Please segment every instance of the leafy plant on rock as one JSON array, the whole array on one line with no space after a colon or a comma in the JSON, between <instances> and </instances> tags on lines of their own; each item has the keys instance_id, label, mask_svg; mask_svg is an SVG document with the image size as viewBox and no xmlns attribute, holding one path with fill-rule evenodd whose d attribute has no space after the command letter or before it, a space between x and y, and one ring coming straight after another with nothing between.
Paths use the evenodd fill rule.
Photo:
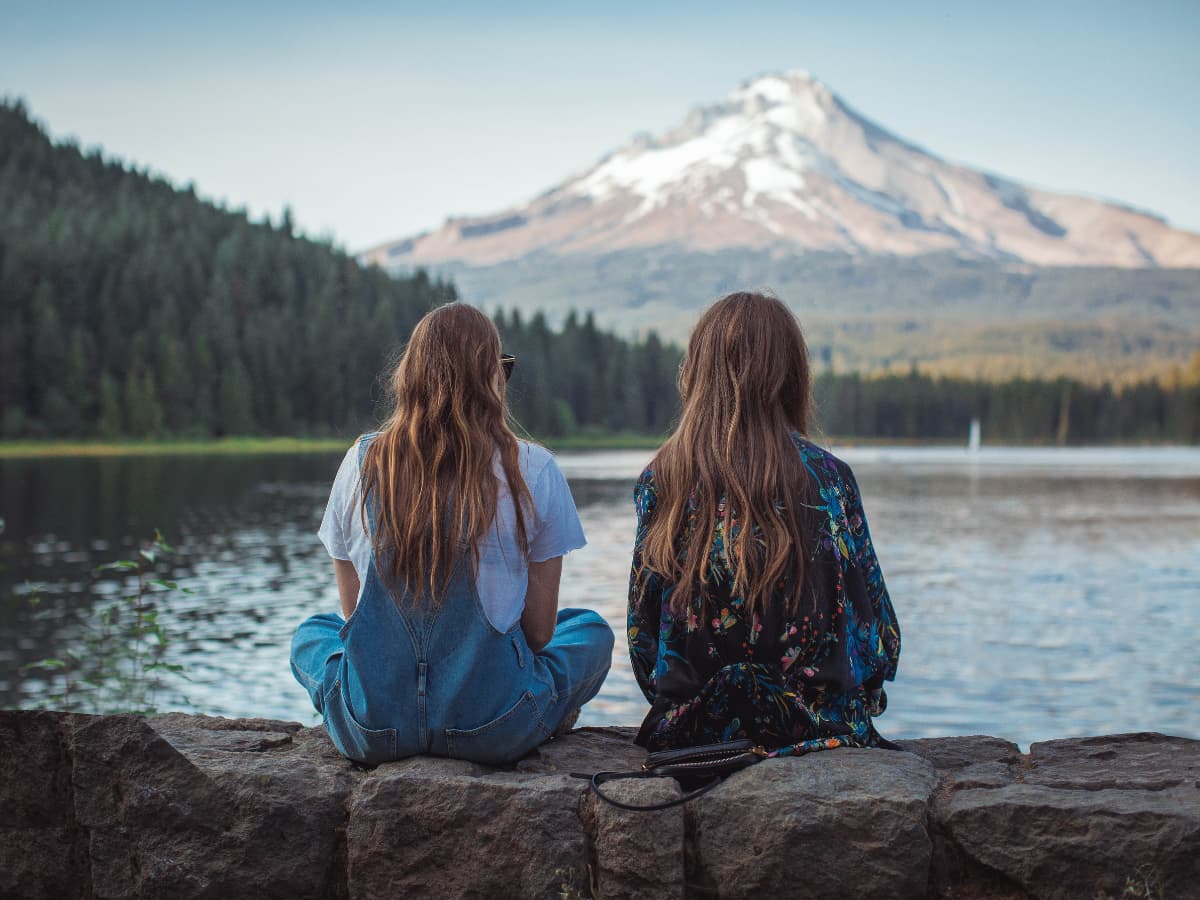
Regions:
<instances>
[{"instance_id":1,"label":"leafy plant on rock","mask_svg":"<svg viewBox=\"0 0 1200 900\"><path fill-rule=\"evenodd\" d=\"M134 581L132 592L96 608L84 625L84 632L77 643L67 647L59 656L45 658L26 665L24 669L39 669L59 675L60 689L49 694L41 705L69 711L86 711L96 713L127 712L149 714L156 711L155 701L167 674L183 675L183 667L166 659L171 634L160 620L159 602L169 592L192 593L189 589L158 575L158 568L176 552L157 529L153 540L139 550L133 559L122 559L100 566L95 574L119 573ZM34 592L28 601L37 608L40 597Z\"/></svg>"}]
</instances>

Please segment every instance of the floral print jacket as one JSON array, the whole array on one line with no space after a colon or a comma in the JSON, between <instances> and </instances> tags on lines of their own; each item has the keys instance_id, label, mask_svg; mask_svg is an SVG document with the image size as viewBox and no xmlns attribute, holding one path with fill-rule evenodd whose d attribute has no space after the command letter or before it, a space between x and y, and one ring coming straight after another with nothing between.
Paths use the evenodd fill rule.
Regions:
<instances>
[{"instance_id":1,"label":"floral print jacket","mask_svg":"<svg viewBox=\"0 0 1200 900\"><path fill-rule=\"evenodd\" d=\"M644 470L634 490L638 524L630 583L628 638L634 674L651 707L636 740L652 751L750 737L780 756L842 746L875 746L882 742L871 721L887 707L882 683L895 677L900 649L899 628L870 537L858 487L849 466L824 449L794 435L799 461L814 479L810 501L817 533L808 551L806 585L796 612L788 613L783 602L766 603L759 613L750 614L744 598L734 595L723 549L722 525L713 536L710 563L712 575L698 590L685 615L675 615L668 606L674 586L642 565L642 544L658 502L653 468Z\"/></svg>"}]
</instances>

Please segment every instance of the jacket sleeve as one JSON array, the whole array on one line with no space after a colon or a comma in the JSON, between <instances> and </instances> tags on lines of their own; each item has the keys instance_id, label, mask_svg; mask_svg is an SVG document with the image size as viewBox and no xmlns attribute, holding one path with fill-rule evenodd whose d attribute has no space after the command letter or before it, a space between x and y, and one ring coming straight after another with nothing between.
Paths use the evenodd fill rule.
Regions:
<instances>
[{"instance_id":1,"label":"jacket sleeve","mask_svg":"<svg viewBox=\"0 0 1200 900\"><path fill-rule=\"evenodd\" d=\"M657 681L656 672L662 589L662 579L658 574L643 568L642 551L643 542L656 505L656 498L652 470L646 469L633 489L637 519L637 527L631 565L627 620L627 636L632 667L637 682L647 700L653 704L657 694Z\"/></svg>"},{"instance_id":2,"label":"jacket sleeve","mask_svg":"<svg viewBox=\"0 0 1200 900\"><path fill-rule=\"evenodd\" d=\"M901 647L901 636L898 622L872 541L858 485L853 473L846 467L843 473L845 492L845 512L853 540L853 558L865 581L872 617L869 627L870 645L867 649L872 673L863 684L870 694L871 713L878 716L886 707L886 697L881 683L895 679Z\"/></svg>"}]
</instances>

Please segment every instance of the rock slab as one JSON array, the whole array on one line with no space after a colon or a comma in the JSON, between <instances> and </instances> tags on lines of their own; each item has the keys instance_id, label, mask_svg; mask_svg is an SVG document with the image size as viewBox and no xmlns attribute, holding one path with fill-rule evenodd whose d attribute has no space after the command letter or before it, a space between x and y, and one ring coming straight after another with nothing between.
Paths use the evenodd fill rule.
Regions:
<instances>
[{"instance_id":1,"label":"rock slab","mask_svg":"<svg viewBox=\"0 0 1200 900\"><path fill-rule=\"evenodd\" d=\"M1200 897L1200 742L1148 733L1052 741L1031 745L1030 754L1008 770L1009 778L980 783L966 768L953 777L939 813L955 843L973 857L1036 897L1101 896Z\"/></svg>"},{"instance_id":2,"label":"rock slab","mask_svg":"<svg viewBox=\"0 0 1200 900\"><path fill-rule=\"evenodd\" d=\"M114 897L693 897L1062 897L1133 896L1200 897L1200 742L1149 733L1035 743L1027 755L1007 741L981 736L902 742L903 751L839 750L759 763L685 806L652 813L627 812L598 802L575 772L637 769L642 757L627 728L586 728L549 743L512 766L492 767L422 756L365 770L340 758L322 730L285 722L172 715L149 718L0 710L0 898ZM609 783L621 800L644 803L678 795L673 781Z\"/></svg>"}]
</instances>

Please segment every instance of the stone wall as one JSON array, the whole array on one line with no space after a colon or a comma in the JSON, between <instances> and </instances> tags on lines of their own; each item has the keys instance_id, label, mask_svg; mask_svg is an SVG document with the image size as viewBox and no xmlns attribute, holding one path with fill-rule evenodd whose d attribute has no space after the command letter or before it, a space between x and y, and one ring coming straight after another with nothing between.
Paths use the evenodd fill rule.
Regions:
<instances>
[{"instance_id":1,"label":"stone wall","mask_svg":"<svg viewBox=\"0 0 1200 900\"><path fill-rule=\"evenodd\" d=\"M758 764L690 804L657 813L632 813L596 803L572 772L636 768L642 757L626 728L586 728L548 744L513 766L500 768L422 757L364 770L341 759L322 731L293 723L184 716L88 716L26 711L0 713L0 897L284 897L1029 897L1200 897L1200 742L1148 733L1036 743L1025 756L1010 742L983 736L904 741L905 752L839 750ZM671 781L616 783L612 792L641 801L675 795Z\"/></svg>"}]
</instances>

